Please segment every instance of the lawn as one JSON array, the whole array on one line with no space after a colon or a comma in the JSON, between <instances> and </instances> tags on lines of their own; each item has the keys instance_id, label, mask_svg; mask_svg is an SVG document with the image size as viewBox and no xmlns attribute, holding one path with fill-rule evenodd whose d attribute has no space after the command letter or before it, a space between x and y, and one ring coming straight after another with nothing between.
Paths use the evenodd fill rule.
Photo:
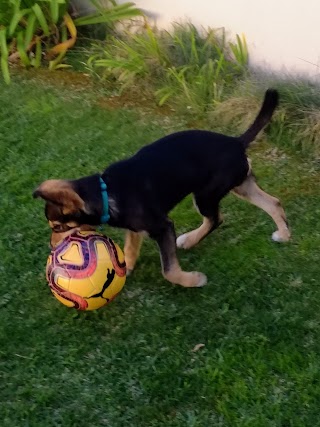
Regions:
<instances>
[{"instance_id":1,"label":"lawn","mask_svg":"<svg viewBox=\"0 0 320 427\"><path fill-rule=\"evenodd\" d=\"M48 252L49 229L45 220L42 201L32 200L32 191L42 181L49 178L74 178L100 171L111 162L126 157L145 144L186 125L183 120L145 110L118 106L80 83L69 86L24 76L15 78L11 87L1 84L0 137L1 226L0 257L0 420L1 427L91 427L104 426L115 427L304 426L319 426L320 378L320 292L319 283L320 212L319 171L315 164L290 151L279 149L266 140L257 143L250 151L255 172L263 188L283 201L293 233L292 242L282 245L271 242L274 223L264 212L229 195L222 203L225 224L190 252L178 251L184 269L203 271L208 277L208 286L202 289L185 289L168 283L161 277L158 251L153 241L146 241L136 271L128 280L122 293L108 306L95 312L76 312L58 303L51 294L45 279L45 265ZM178 234L196 226L200 220L188 197L172 214ZM105 226L104 232L122 245L123 233ZM192 351L197 344L205 344L199 351Z\"/></svg>"}]
</instances>

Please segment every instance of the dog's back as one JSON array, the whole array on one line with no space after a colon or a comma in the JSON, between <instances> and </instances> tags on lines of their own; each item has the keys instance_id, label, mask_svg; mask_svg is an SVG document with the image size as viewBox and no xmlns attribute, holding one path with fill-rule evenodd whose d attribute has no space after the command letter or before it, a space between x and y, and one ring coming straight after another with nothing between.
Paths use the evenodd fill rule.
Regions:
<instances>
[{"instance_id":1,"label":"dog's back","mask_svg":"<svg viewBox=\"0 0 320 427\"><path fill-rule=\"evenodd\" d=\"M245 180L249 170L249 166L245 151L249 144L263 127L269 122L278 103L278 93L270 88L266 93L262 106L254 122L244 134L239 137L232 137L204 130L190 130L174 133L160 139L140 149L133 157L113 164L104 172L103 177L107 182L111 183L111 187L119 195L123 194L126 187L125 195L122 201L127 210L130 203L141 206L152 207L152 211L156 211L166 214L178 203L189 194L216 194L222 197Z\"/></svg>"}]
</instances>

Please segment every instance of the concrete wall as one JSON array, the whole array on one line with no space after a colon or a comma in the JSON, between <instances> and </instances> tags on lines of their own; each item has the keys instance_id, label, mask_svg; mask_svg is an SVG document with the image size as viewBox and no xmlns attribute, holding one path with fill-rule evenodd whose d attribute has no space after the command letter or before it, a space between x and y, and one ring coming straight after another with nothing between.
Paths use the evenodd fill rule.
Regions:
<instances>
[{"instance_id":1,"label":"concrete wall","mask_svg":"<svg viewBox=\"0 0 320 427\"><path fill-rule=\"evenodd\" d=\"M244 33L248 43L251 65L266 67L276 71L281 71L291 74L303 74L313 78L320 78L320 0L222 0L218 1L210 0L135 0L136 5L151 13L159 27L169 28L171 22L189 20L198 25L216 27L225 27L231 35Z\"/></svg>"}]
</instances>

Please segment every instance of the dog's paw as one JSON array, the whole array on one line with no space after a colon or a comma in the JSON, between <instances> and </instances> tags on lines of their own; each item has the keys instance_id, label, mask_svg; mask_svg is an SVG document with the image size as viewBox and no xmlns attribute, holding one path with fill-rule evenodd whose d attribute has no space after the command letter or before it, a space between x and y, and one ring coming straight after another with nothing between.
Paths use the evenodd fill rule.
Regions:
<instances>
[{"instance_id":1,"label":"dog's paw","mask_svg":"<svg viewBox=\"0 0 320 427\"><path fill-rule=\"evenodd\" d=\"M190 237L190 233L186 233L181 235L176 239L176 245L178 248L187 249L191 248L194 244L194 243Z\"/></svg>"},{"instance_id":2,"label":"dog's paw","mask_svg":"<svg viewBox=\"0 0 320 427\"><path fill-rule=\"evenodd\" d=\"M187 235L185 234L181 234L183 235L178 236L176 240L176 246L179 248L184 248L184 246L186 239Z\"/></svg>"},{"instance_id":3,"label":"dog's paw","mask_svg":"<svg viewBox=\"0 0 320 427\"><path fill-rule=\"evenodd\" d=\"M276 242L282 243L283 242L288 242L290 239L290 233L288 229L286 232L279 233L279 229L272 234L272 240Z\"/></svg>"},{"instance_id":4,"label":"dog's paw","mask_svg":"<svg viewBox=\"0 0 320 427\"><path fill-rule=\"evenodd\" d=\"M206 285L207 283L207 276L200 272L183 272L182 280L179 284L185 287L202 287Z\"/></svg>"},{"instance_id":5,"label":"dog's paw","mask_svg":"<svg viewBox=\"0 0 320 427\"><path fill-rule=\"evenodd\" d=\"M206 285L207 283L207 278L205 274L198 272L192 272L192 274L196 276L196 282L195 287L202 287Z\"/></svg>"},{"instance_id":6,"label":"dog's paw","mask_svg":"<svg viewBox=\"0 0 320 427\"><path fill-rule=\"evenodd\" d=\"M164 273L164 277L170 282L174 284L182 286L187 288L194 287L201 287L205 286L207 282L207 278L203 273L197 272L187 272L183 271L179 270L181 271L171 271Z\"/></svg>"},{"instance_id":7,"label":"dog's paw","mask_svg":"<svg viewBox=\"0 0 320 427\"><path fill-rule=\"evenodd\" d=\"M132 275L133 271L133 268L126 268L126 275L127 277L131 275Z\"/></svg>"}]
</instances>

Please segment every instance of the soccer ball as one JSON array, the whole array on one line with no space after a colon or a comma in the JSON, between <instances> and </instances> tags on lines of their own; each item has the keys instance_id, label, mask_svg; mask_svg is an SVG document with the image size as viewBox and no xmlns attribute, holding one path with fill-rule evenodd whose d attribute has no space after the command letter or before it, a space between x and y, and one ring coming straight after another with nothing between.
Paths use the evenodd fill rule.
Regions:
<instances>
[{"instance_id":1,"label":"soccer ball","mask_svg":"<svg viewBox=\"0 0 320 427\"><path fill-rule=\"evenodd\" d=\"M124 286L126 278L126 267L123 253L117 244L107 237L94 231L77 231L67 237L52 251L47 260L46 275L49 286L53 294L60 302L69 307L73 307L79 310L95 310L107 304L114 299Z\"/></svg>"}]
</instances>

